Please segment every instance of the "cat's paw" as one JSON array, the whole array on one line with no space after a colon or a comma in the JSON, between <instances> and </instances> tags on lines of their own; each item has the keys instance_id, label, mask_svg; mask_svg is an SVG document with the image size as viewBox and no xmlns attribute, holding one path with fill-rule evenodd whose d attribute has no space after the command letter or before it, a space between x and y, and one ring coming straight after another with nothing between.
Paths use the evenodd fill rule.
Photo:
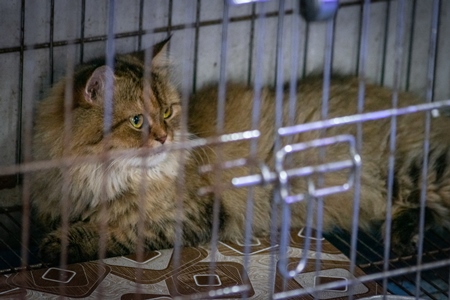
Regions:
<instances>
[{"instance_id":1,"label":"cat's paw","mask_svg":"<svg viewBox=\"0 0 450 300\"><path fill-rule=\"evenodd\" d=\"M50 234L42 240L39 246L39 256L43 262L49 263L52 264L58 264L60 260L61 250L61 239L55 234Z\"/></svg>"},{"instance_id":2,"label":"cat's paw","mask_svg":"<svg viewBox=\"0 0 450 300\"><path fill-rule=\"evenodd\" d=\"M62 250L62 241L58 232L52 232L43 239L40 244L39 249L39 255L43 262L52 264L56 265L60 262ZM67 257L66 262L69 263L79 262L83 256L81 249L72 243L67 244Z\"/></svg>"},{"instance_id":3,"label":"cat's paw","mask_svg":"<svg viewBox=\"0 0 450 300\"><path fill-rule=\"evenodd\" d=\"M410 255L415 253L417 249L418 237L418 222L419 218L417 209L405 209L395 214L392 220L391 229L391 248L394 254L402 256L406 255Z\"/></svg>"},{"instance_id":4,"label":"cat's paw","mask_svg":"<svg viewBox=\"0 0 450 300\"><path fill-rule=\"evenodd\" d=\"M419 236L413 232L397 231L393 231L391 237L391 248L394 253L395 254L401 256L411 255L415 253L417 248L417 239L413 237Z\"/></svg>"}]
</instances>

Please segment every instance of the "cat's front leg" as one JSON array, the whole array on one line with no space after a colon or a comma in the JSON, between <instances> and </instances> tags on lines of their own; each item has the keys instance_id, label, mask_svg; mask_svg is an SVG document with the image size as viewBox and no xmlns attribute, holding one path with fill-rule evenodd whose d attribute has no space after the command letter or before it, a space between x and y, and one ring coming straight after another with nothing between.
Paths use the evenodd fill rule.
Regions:
<instances>
[{"instance_id":1,"label":"cat's front leg","mask_svg":"<svg viewBox=\"0 0 450 300\"><path fill-rule=\"evenodd\" d=\"M391 227L391 248L396 255L410 255L416 252L417 250L419 239L420 215L420 207L412 205L407 205L403 203L402 205L393 205L393 211ZM425 216L424 217L424 232L425 232L436 224L436 220L437 216L435 211L428 207L424 207ZM385 226L383 226L383 235L385 232Z\"/></svg>"},{"instance_id":2,"label":"cat's front leg","mask_svg":"<svg viewBox=\"0 0 450 300\"><path fill-rule=\"evenodd\" d=\"M66 236L67 240L67 246L66 250L67 256L67 263L71 263L95 260L99 258L100 236L99 225L85 222L79 222L71 224L66 232L59 228L49 233L41 242L39 248L40 257L45 263L59 264L62 251L64 237ZM105 227L104 236L104 241L106 248L106 256L114 256L130 254L130 246L115 240L114 230Z\"/></svg>"},{"instance_id":3,"label":"cat's front leg","mask_svg":"<svg viewBox=\"0 0 450 300\"><path fill-rule=\"evenodd\" d=\"M415 237L418 235L419 227L419 219L420 213L418 208L403 206L394 210L392 218L391 229L391 248L395 254L400 255L409 255L415 252L416 248L417 241ZM382 229L383 235L385 235L385 223Z\"/></svg>"}]
</instances>

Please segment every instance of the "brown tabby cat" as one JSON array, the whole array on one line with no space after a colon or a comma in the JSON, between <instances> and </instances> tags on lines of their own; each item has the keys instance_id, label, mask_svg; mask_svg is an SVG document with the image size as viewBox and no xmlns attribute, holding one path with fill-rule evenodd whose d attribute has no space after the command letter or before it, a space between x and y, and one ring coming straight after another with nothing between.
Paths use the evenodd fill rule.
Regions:
<instances>
[{"instance_id":1,"label":"brown tabby cat","mask_svg":"<svg viewBox=\"0 0 450 300\"><path fill-rule=\"evenodd\" d=\"M219 200L219 239L242 239L245 226L247 189L219 189L215 182L230 182L232 178L254 173L254 167L240 167L218 172L198 173L199 166L249 156L249 141L169 152L159 151L193 137L182 135L180 98L169 78L164 42L154 47L150 76L146 76L142 53L116 56L113 70L100 58L77 68L72 79L62 79L38 106L34 140L34 153L37 160L52 160L64 157L98 157L94 160L77 160L59 167L36 172L33 181L32 197L39 221L51 230L40 245L41 257L50 262L59 262L64 232L61 222L64 210L69 218L67 254L69 262L97 259L99 252L99 242L104 238L107 256L122 255L137 251L138 239L142 239L143 245L148 250L172 247L177 239L177 224L181 225L180 242L187 246L208 242L212 234L215 195L199 196L199 188L215 186ZM393 198L393 243L401 251L411 249L411 239L418 231L418 222L424 125L422 114L399 117ZM367 230L373 221L385 220L390 124L388 118L363 124L363 138L359 227ZM435 118L432 125L428 176L426 216L427 227L436 224L448 226L450 202L450 171L447 167L450 140L447 135L450 119ZM238 84L228 84L226 94L225 121L224 133L230 133L250 129L254 89ZM200 137L215 136L217 108L217 87L208 87L197 93L189 103L189 131ZM267 88L262 90L257 158L273 170L275 104L273 91ZM299 82L296 124L320 120L322 81L318 78L308 78ZM358 83L354 78L335 78L330 87L329 116L356 114ZM353 195L351 191L325 197L324 228L328 230L335 226L350 228L352 224ZM257 237L269 231L274 184L254 188L252 231ZM289 166L296 167L314 165L324 161L335 161L348 158L348 149L339 144L328 148L323 159L316 150L302 152L292 156ZM390 106L391 92L384 88L366 85L365 111L379 110ZM306 206L305 201L291 205L291 227L298 228L304 225L306 218ZM110 92L113 101L110 131L104 129L105 100ZM331 136L344 133L356 135L356 125L329 128L324 135ZM343 172L324 175L324 185L343 184ZM322 136L319 130L293 136L292 142L308 141ZM292 194L306 191L305 179L291 181ZM410 94L400 94L400 107L420 102ZM153 151L147 157L135 152L115 156L116 151L146 149ZM65 98L73 97L69 121L65 120ZM282 109L284 123L288 118L288 96ZM67 94L68 80L72 80L73 89Z\"/></svg>"}]
</instances>

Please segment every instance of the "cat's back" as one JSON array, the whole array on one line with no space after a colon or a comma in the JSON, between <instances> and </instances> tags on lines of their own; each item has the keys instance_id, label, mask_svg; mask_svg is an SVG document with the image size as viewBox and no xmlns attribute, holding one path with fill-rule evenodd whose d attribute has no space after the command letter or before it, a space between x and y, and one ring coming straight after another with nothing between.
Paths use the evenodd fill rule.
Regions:
<instances>
[{"instance_id":1,"label":"cat's back","mask_svg":"<svg viewBox=\"0 0 450 300\"><path fill-rule=\"evenodd\" d=\"M208 85L195 93L190 102L189 109L189 128L191 132L201 137L208 137L218 134L239 132L252 129L260 130L262 139L270 136L271 143L276 134L275 129L276 124L283 126L308 123L331 118L351 115L358 113L359 79L348 76L337 76L332 78L328 88L329 94L324 96L322 89L324 85L322 77L318 76L310 76L299 81L295 87L296 93L292 96L289 92L289 86L284 87L279 98L276 90L270 87L264 87L257 93L253 87L234 82L227 83L225 88L224 99L219 98L219 86L215 85ZM392 91L375 85L366 84L364 101L360 106L364 108L359 112L367 112L391 108ZM407 98L417 102L416 98L401 94L401 99ZM218 126L217 119L223 117L223 126ZM255 129L252 123L254 119L258 120ZM277 108L277 100L283 102ZM224 100L221 109L219 100ZM281 120L276 120L277 115L281 116ZM293 108L296 113L291 113ZM281 112L276 111L281 108Z\"/></svg>"},{"instance_id":2,"label":"cat's back","mask_svg":"<svg viewBox=\"0 0 450 300\"><path fill-rule=\"evenodd\" d=\"M220 133L220 134L237 132L251 129L251 117L254 93L252 88L243 84L232 82L226 84L225 98L220 100L219 91L219 87L216 83L207 85L195 93L191 99L189 105L189 123L190 131L200 137L208 137ZM218 118L223 117L223 127L218 127ZM222 100L225 107L220 107Z\"/></svg>"},{"instance_id":3,"label":"cat's back","mask_svg":"<svg viewBox=\"0 0 450 300\"><path fill-rule=\"evenodd\" d=\"M322 76L309 76L299 81L296 86L296 92L293 100L289 92L289 86L285 86L279 98L275 89L265 86L258 95L253 87L233 82L227 83L224 99L219 99L219 89L217 85L209 85L199 90L191 99L189 109L189 128L191 132L201 137L210 137L218 134L239 132L252 129L258 129L261 134L258 143L259 158L265 159L273 156L272 150L277 133L276 120L277 115L281 116L281 126L286 126L310 123L328 119L358 114L366 114L367 120L362 123L364 142L362 152L373 161L379 161L386 153L390 135L391 119L387 113L383 116L372 113L390 109L395 105L400 108L425 102L412 93L404 92L394 93L392 89L367 82L364 82L353 76L333 76L329 83L324 84ZM399 153L411 147L417 147L423 141L425 113L421 113L398 116L396 126L397 141ZM295 134L290 142L303 142L319 138L325 135L332 136L343 134L358 135L358 127L356 123L344 125L335 124L325 131L308 129L303 134ZM450 123L449 119L441 117L432 119L433 135L440 135L435 139L444 140L445 129ZM226 152L234 153L233 160L248 155L249 145L242 142L239 147L225 145ZM282 100L282 114L277 113L277 98ZM223 116L223 127L217 125L218 116ZM255 117L258 121L256 128L252 128L252 121ZM223 110L217 100L224 100ZM323 94L324 86L327 87L328 94ZM296 113L292 113L292 99Z\"/></svg>"}]
</instances>

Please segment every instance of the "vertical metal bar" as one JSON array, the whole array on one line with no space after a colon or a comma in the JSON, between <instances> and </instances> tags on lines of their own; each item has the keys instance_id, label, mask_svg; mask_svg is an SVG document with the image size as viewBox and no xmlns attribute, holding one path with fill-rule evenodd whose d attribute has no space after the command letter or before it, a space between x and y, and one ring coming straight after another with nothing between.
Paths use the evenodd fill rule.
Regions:
<instances>
[{"instance_id":1,"label":"vertical metal bar","mask_svg":"<svg viewBox=\"0 0 450 300\"><path fill-rule=\"evenodd\" d=\"M361 58L360 59L361 51L362 37L362 33L364 29L362 22L363 22L364 9L364 5L366 5L366 2L362 3L362 0L361 3L359 18L359 36L358 34L359 40L359 50L357 56L356 63L356 67L355 71L357 75L359 75Z\"/></svg>"},{"instance_id":2,"label":"vertical metal bar","mask_svg":"<svg viewBox=\"0 0 450 300\"><path fill-rule=\"evenodd\" d=\"M85 40L84 42L85 34L85 27L86 7L86 0L81 0L81 23L80 42L80 57L79 62L82 63L84 62L84 48Z\"/></svg>"},{"instance_id":3,"label":"vertical metal bar","mask_svg":"<svg viewBox=\"0 0 450 300\"><path fill-rule=\"evenodd\" d=\"M20 164L22 160L22 138L23 106L23 87L24 65L24 43L25 21L25 0L21 0L21 4L20 23L21 21L20 30L20 36L19 73L18 108L16 139L16 164ZM26 266L28 261L27 252L29 236L29 231L24 229L30 228L29 221L30 212L30 208L29 201L23 201L22 208L22 229L23 227L22 236L21 246L22 267ZM16 184L19 183L19 174L17 174ZM22 192L26 192L25 188Z\"/></svg>"},{"instance_id":4,"label":"vertical metal bar","mask_svg":"<svg viewBox=\"0 0 450 300\"><path fill-rule=\"evenodd\" d=\"M386 68L387 48L388 44L389 28L389 24L391 9L391 0L387 0L386 4L385 17L384 31L383 44L382 57L381 70L380 74L381 72L380 84L383 85L385 84L385 72Z\"/></svg>"},{"instance_id":5,"label":"vertical metal bar","mask_svg":"<svg viewBox=\"0 0 450 300\"><path fill-rule=\"evenodd\" d=\"M389 144L388 171L387 194L386 217L385 223L384 248L384 256L383 271L389 271L389 259L391 236L392 205L392 197L394 181L395 154L396 144L396 135L397 119L394 115L391 119L391 130ZM396 107L397 100L398 96L398 87L394 84L393 94L392 99L392 107ZM383 278L383 294L387 293L388 278Z\"/></svg>"},{"instance_id":6,"label":"vertical metal bar","mask_svg":"<svg viewBox=\"0 0 450 300\"><path fill-rule=\"evenodd\" d=\"M260 118L261 98L261 93L263 85L263 60L265 51L264 50L264 38L266 30L266 21L265 17L266 11L266 4L263 2L257 4L253 4L252 13L255 14L257 5L259 6L259 10L256 22L254 27L256 35L252 45L254 44L255 56L254 67L255 65L254 91L252 113L252 129L258 128ZM273 284L276 272L275 267L274 253L271 250L270 257L270 265L268 285L269 287L269 294L273 294ZM278 209L275 203L272 210L273 216L271 219L271 226L270 239L271 245L275 245L277 242L277 237L276 235L277 231L275 219L277 215L276 212ZM251 148L251 155L253 155L256 147L252 141ZM247 227L251 228L251 224L246 224L246 232L247 233L249 229ZM253 56L253 53L249 54Z\"/></svg>"},{"instance_id":7,"label":"vertical metal bar","mask_svg":"<svg viewBox=\"0 0 450 300\"><path fill-rule=\"evenodd\" d=\"M359 81L358 92L357 112L362 113L364 106L365 90L366 66L368 34L370 19L370 0L365 0L362 9L362 23L360 35L360 41L358 57L358 77ZM361 187L361 174L359 168L356 169L354 188L353 209L353 220L351 234L350 266L349 271L353 275L356 267L357 247L358 228L359 216L359 210ZM361 154L363 137L362 134L362 124L358 123L356 126L357 131L356 142L356 152Z\"/></svg>"},{"instance_id":8,"label":"vertical metal bar","mask_svg":"<svg viewBox=\"0 0 450 300\"><path fill-rule=\"evenodd\" d=\"M225 116L224 112L225 108L226 84L227 45L228 41L229 10L228 2L224 2L224 7L222 19L222 27L221 44L220 61L219 78L218 99L217 120L216 129L216 133L219 135L223 133L224 124Z\"/></svg>"},{"instance_id":9,"label":"vertical metal bar","mask_svg":"<svg viewBox=\"0 0 450 300\"><path fill-rule=\"evenodd\" d=\"M75 58L75 50L76 46L70 42L66 47L66 75L64 80L65 86L63 103L64 125L62 129L63 131L63 145L69 145L72 137L72 124L73 117L72 113L73 103L73 86ZM62 195L60 200L61 204L60 212L61 214L61 250L59 263L60 267L64 269L67 265L68 257L69 235L70 222L69 221L69 213L71 209L71 204L69 196L70 187L71 183L69 173L69 163L65 162L60 165L62 177ZM73 19L70 18L64 28L58 28L63 33L65 28L67 34L75 25ZM63 274L60 274L61 283L59 287L61 294L66 288L62 282L64 281ZM69 147L63 147L62 152L62 157L67 157L69 154ZM56 13L52 7L52 14Z\"/></svg>"},{"instance_id":10,"label":"vertical metal bar","mask_svg":"<svg viewBox=\"0 0 450 300\"><path fill-rule=\"evenodd\" d=\"M256 4L252 3L252 8L250 26L249 48L248 57L249 65L248 63L247 81L247 85L250 85L252 81L252 77L253 59L254 42L255 24L256 8Z\"/></svg>"},{"instance_id":11,"label":"vertical metal bar","mask_svg":"<svg viewBox=\"0 0 450 300\"><path fill-rule=\"evenodd\" d=\"M370 17L370 5L371 5L369 0L365 0L363 5L362 12L362 23L360 37L360 41L358 57L358 76L359 82L358 97L358 101L357 112L360 113L363 111L364 105L365 91L366 69L367 48L368 38L368 33ZM360 151L362 142L362 128L358 124L357 150Z\"/></svg>"},{"instance_id":12,"label":"vertical metal bar","mask_svg":"<svg viewBox=\"0 0 450 300\"><path fill-rule=\"evenodd\" d=\"M106 65L114 71L115 65L114 59L115 57L115 42L114 38L115 26L115 0L108 0L108 25L107 29L106 52ZM112 97L112 78L107 78L105 88L104 116L104 136L108 136L110 134L112 123L113 104Z\"/></svg>"},{"instance_id":13,"label":"vertical metal bar","mask_svg":"<svg viewBox=\"0 0 450 300\"><path fill-rule=\"evenodd\" d=\"M254 193L255 189L253 186L248 188L246 203L245 223L244 244L244 250L243 267L247 270L249 266L250 260L251 240L253 236L252 227L252 223L254 211L253 209L254 197ZM257 145L256 140L252 140L251 145L250 158L256 158L256 149ZM243 283L248 283L248 275L246 272L243 276ZM248 297L246 290L242 296L244 298Z\"/></svg>"},{"instance_id":14,"label":"vertical metal bar","mask_svg":"<svg viewBox=\"0 0 450 300\"><path fill-rule=\"evenodd\" d=\"M431 80L431 95L429 101L432 102L435 100L435 92L434 94L436 84L436 80L434 80L434 79L436 75L437 67L436 69L437 60L439 49L437 46L439 45L440 29L441 22L441 18L440 14L442 5L442 1L439 0L437 6L439 7L435 8L434 6L433 16L433 20L435 19L436 23L433 28L436 30L431 32L435 32L435 40L433 43L432 51L435 53L431 54L430 55L430 59L432 59L433 69L428 75L429 76L428 81L429 83Z\"/></svg>"},{"instance_id":15,"label":"vertical metal bar","mask_svg":"<svg viewBox=\"0 0 450 300\"><path fill-rule=\"evenodd\" d=\"M20 164L22 160L22 126L23 118L22 114L23 100L23 91L24 69L24 55L25 23L25 0L21 1L20 23L21 21L20 30L20 43L19 64L19 68L18 97L18 104L17 102L18 110L16 128L16 155L15 160L16 164ZM16 183L17 185L20 181L20 174L17 174Z\"/></svg>"},{"instance_id":16,"label":"vertical metal bar","mask_svg":"<svg viewBox=\"0 0 450 300\"><path fill-rule=\"evenodd\" d=\"M153 49L147 49L144 52L144 57L143 62L144 66L143 81L143 99L144 103L149 103L152 77L151 75L152 69L152 62ZM137 240L135 250L137 261L143 261L145 249L145 240L144 236L145 228L145 214L143 210L139 210L138 214L137 231ZM138 51L142 51L143 22L144 16L144 0L140 0L139 5ZM145 199L146 181L144 180L146 172L144 167L141 171L142 179L139 184L138 199L139 206L144 206ZM137 268L135 276L136 280L135 294L141 294L143 289L141 281L144 273L142 268ZM144 141L148 140L149 136L149 130L148 126L142 132L141 138ZM140 158L142 161L142 165L148 165L148 157L145 153Z\"/></svg>"},{"instance_id":17,"label":"vertical metal bar","mask_svg":"<svg viewBox=\"0 0 450 300\"><path fill-rule=\"evenodd\" d=\"M254 92L252 112L252 129L258 128L260 117L261 96L261 92L263 85L263 76L262 78L263 70L264 46L264 38L266 30L266 21L265 17L266 11L266 5L263 1L259 5L260 9L257 20L258 28L256 32L255 59L255 71L254 88Z\"/></svg>"},{"instance_id":18,"label":"vertical metal bar","mask_svg":"<svg viewBox=\"0 0 450 300\"><path fill-rule=\"evenodd\" d=\"M288 122L287 126L291 126L294 125L296 117L297 95L298 74L299 50L299 29L300 25L299 18L299 8L298 1L296 1L291 18L292 25L291 26L291 53L290 60L291 66L290 71L289 94L289 111ZM292 143L292 137L288 137L288 143Z\"/></svg>"},{"instance_id":19,"label":"vertical metal bar","mask_svg":"<svg viewBox=\"0 0 450 300\"><path fill-rule=\"evenodd\" d=\"M407 92L410 88L411 71L412 63L412 57L414 40L415 34L414 35L415 29L415 22L416 14L417 0L413 0L412 4L411 19L411 24L409 41L408 54L407 64L406 79L406 84L405 89Z\"/></svg>"},{"instance_id":20,"label":"vertical metal bar","mask_svg":"<svg viewBox=\"0 0 450 300\"><path fill-rule=\"evenodd\" d=\"M287 124L287 126L291 126L295 124L296 119L297 115L297 101L299 101L297 93L298 88L299 66L299 46L300 48L299 30L300 24L299 20L300 12L299 3L300 2L296 1L293 8L293 13L291 17L291 47L290 64L293 67L289 68L290 72L289 87L289 104L288 102L289 110ZM292 144L294 136L288 136L285 140L287 144Z\"/></svg>"},{"instance_id":21,"label":"vertical metal bar","mask_svg":"<svg viewBox=\"0 0 450 300\"><path fill-rule=\"evenodd\" d=\"M304 78L306 76L307 72L308 52L309 44L309 39L310 27L309 22L306 22L305 33L305 37L303 49L304 49L303 62L302 74L302 78Z\"/></svg>"},{"instance_id":22,"label":"vertical metal bar","mask_svg":"<svg viewBox=\"0 0 450 300\"><path fill-rule=\"evenodd\" d=\"M54 73L53 75L54 67L54 44L53 46L54 40L54 8L55 0L51 0L51 6L50 25L50 30L49 34L50 38L49 47L49 62L50 80L50 84L54 84Z\"/></svg>"},{"instance_id":23,"label":"vertical metal bar","mask_svg":"<svg viewBox=\"0 0 450 300\"><path fill-rule=\"evenodd\" d=\"M171 35L172 31L172 23L173 5L173 0L169 0L168 11L167 32L169 36ZM168 47L167 51L168 50L170 52L171 45L169 42Z\"/></svg>"},{"instance_id":24,"label":"vertical metal bar","mask_svg":"<svg viewBox=\"0 0 450 300\"><path fill-rule=\"evenodd\" d=\"M291 19L291 51L290 62L292 67L290 69L289 96L289 104L288 126L294 125L296 120L297 114L297 101L302 100L298 98L297 92L298 86L298 77L299 47L300 47L299 42L300 12L299 1L296 1L294 5L293 12ZM293 141L294 136L290 136L286 139L286 143L291 144ZM285 280L283 280L283 286L282 290L285 290ZM290 165L290 162L286 163ZM278 200L273 202L279 202ZM276 242L272 242L273 245ZM272 254L273 257L276 254ZM277 211L273 210L275 212Z\"/></svg>"},{"instance_id":25,"label":"vertical metal bar","mask_svg":"<svg viewBox=\"0 0 450 300\"><path fill-rule=\"evenodd\" d=\"M197 80L198 60L199 39L200 21L201 1L202 0L197 0L197 6L195 18L195 37L194 50L193 81L192 86L192 90L194 94L197 89Z\"/></svg>"},{"instance_id":26,"label":"vertical metal bar","mask_svg":"<svg viewBox=\"0 0 450 300\"><path fill-rule=\"evenodd\" d=\"M222 21L222 29L221 42L220 59L219 76L217 113L216 134L218 135L223 134L225 117L226 82L227 52L229 17L229 6L228 2L224 2ZM213 217L213 222L211 244L211 259L210 268L213 270L216 262L214 258L217 250L219 226L220 196L216 193L214 194ZM214 179L217 186L221 181L221 171L218 166L214 171ZM221 148L216 149L218 161L221 161L222 153Z\"/></svg>"},{"instance_id":27,"label":"vertical metal bar","mask_svg":"<svg viewBox=\"0 0 450 300\"><path fill-rule=\"evenodd\" d=\"M169 0L168 15L168 26L167 24L168 30L168 34L170 35L172 31L172 22L173 6L173 0Z\"/></svg>"},{"instance_id":28,"label":"vertical metal bar","mask_svg":"<svg viewBox=\"0 0 450 300\"><path fill-rule=\"evenodd\" d=\"M330 89L332 69L333 54L334 36L335 23L336 19L334 18L326 22L326 34L324 62L322 93L321 120L328 118L329 103Z\"/></svg>"},{"instance_id":29,"label":"vertical metal bar","mask_svg":"<svg viewBox=\"0 0 450 300\"><path fill-rule=\"evenodd\" d=\"M106 76L105 81L103 110L103 134L105 142L103 154L97 158L101 163L101 168L103 168L103 175L101 179L102 183L103 195L106 195L105 188L106 190L106 183L108 171L108 163L110 159L110 155L108 151L108 147L110 143L112 125L113 105L113 78L110 76ZM115 25L115 0L108 0L107 23L107 36L105 54L106 66L113 70L115 66L115 43L114 39ZM106 199L103 197L99 200L100 206L99 211L100 217L98 251L98 256L101 261L106 255L107 235L102 233L106 232L108 224L107 223L107 218L102 216L108 212L106 207L107 203ZM100 290L98 294L102 295L103 286L99 285Z\"/></svg>"},{"instance_id":30,"label":"vertical metal bar","mask_svg":"<svg viewBox=\"0 0 450 300\"><path fill-rule=\"evenodd\" d=\"M392 115L391 120L389 145L388 170L387 195L386 215L384 239L384 254L383 271L388 272L389 268L391 234L392 208L394 184L395 170L395 160L397 128L397 117ZM398 104L398 94L400 87L401 73L401 69L403 54L403 41L405 21L405 0L399 0L397 10L396 34L395 49L394 76L392 100L392 108L397 108ZM388 277L383 278L383 294L387 294Z\"/></svg>"},{"instance_id":31,"label":"vertical metal bar","mask_svg":"<svg viewBox=\"0 0 450 300\"><path fill-rule=\"evenodd\" d=\"M139 5L139 16L138 41L138 50L141 50L142 48L142 44L143 26L143 16L144 0L140 0Z\"/></svg>"},{"instance_id":32,"label":"vertical metal bar","mask_svg":"<svg viewBox=\"0 0 450 300\"><path fill-rule=\"evenodd\" d=\"M103 109L104 107L103 118L104 116L103 125L103 134L106 140L104 154L98 159L101 159L105 174L102 179L103 183L103 188L106 188L106 175L108 172L107 167L107 163L109 159L108 149L107 148L110 142L110 136L112 124L113 104L113 79L108 76L105 79L105 91ZM115 66L114 62L115 50L114 32L115 30L115 0L108 0L107 25L106 55L106 66L113 70ZM106 251L106 235L100 234L99 245L99 258L101 259L105 257ZM101 206L100 209L100 214L106 214L106 204L105 199L100 199ZM107 225L106 220L100 224L99 228L100 232L105 232ZM107 218L100 218L104 220Z\"/></svg>"},{"instance_id":33,"label":"vertical metal bar","mask_svg":"<svg viewBox=\"0 0 450 300\"><path fill-rule=\"evenodd\" d=\"M181 107L188 107L189 101L189 97L192 93L192 76L193 66L188 57L192 48L192 43L196 41L185 33L183 41L184 42L183 47L185 50L183 57L181 90ZM177 216L183 215L184 208L183 207L183 197L185 189L185 178L184 174L186 157L184 152L180 152L179 162L180 166L176 183L177 191L176 212ZM177 217L177 221L175 229L175 237L173 258L174 264L174 269L179 269L181 258L182 238L182 226L181 217ZM181 140L182 144L188 140L187 124L188 118L188 109L183 109L181 115ZM196 10L195 6L186 4L185 17L185 24L192 24L192 20L194 20L196 15ZM170 2L169 9L172 13L172 5ZM192 29L191 27L187 27L186 30ZM171 26L171 19L169 22L169 26ZM213 219L217 222L218 222L218 219Z\"/></svg>"},{"instance_id":34,"label":"vertical metal bar","mask_svg":"<svg viewBox=\"0 0 450 300\"><path fill-rule=\"evenodd\" d=\"M328 118L330 90L332 67L333 58L334 34L336 18L335 17L327 21L326 28L324 63L322 94L321 120ZM321 268L322 238L323 214L324 207L323 198L324 197L316 198L317 214L316 232L317 236L315 264L316 276L318 276ZM319 150L319 160L322 162L325 158L325 148L320 147ZM318 186L323 187L324 183L324 179L322 175L318 179ZM321 130L320 137L323 137L325 130ZM311 198L307 200L309 201L315 200ZM306 238L313 238L310 236L306 236ZM309 249L304 249L304 251L309 251Z\"/></svg>"},{"instance_id":35,"label":"vertical metal bar","mask_svg":"<svg viewBox=\"0 0 450 300\"><path fill-rule=\"evenodd\" d=\"M283 72L284 54L284 47L283 43L284 37L284 30L285 0L279 0L279 13L277 27L276 52L276 61L275 92L275 123L274 125L276 129L282 127L283 103L283 92L284 76ZM275 133L275 142L274 153L280 149L281 145L281 141L279 135Z\"/></svg>"},{"instance_id":36,"label":"vertical metal bar","mask_svg":"<svg viewBox=\"0 0 450 300\"><path fill-rule=\"evenodd\" d=\"M61 236L62 234L61 243L61 250L60 265L63 269L67 265L68 251L67 253L69 242L68 238L69 230L69 214L71 207L70 197L69 194L71 182L70 181L69 170L70 164L65 163L61 166L61 170L63 178L63 189L61 200ZM74 45L68 49L67 62L67 68L65 84L64 103L64 124L63 145L69 145L72 138L73 114L72 116L73 100L73 96L74 62L74 55L75 57ZM67 157L70 155L70 151L69 147L63 147L63 157Z\"/></svg>"},{"instance_id":37,"label":"vertical metal bar","mask_svg":"<svg viewBox=\"0 0 450 300\"><path fill-rule=\"evenodd\" d=\"M252 116L251 129L258 129L260 119L261 97L262 80L261 73L263 55L263 48L262 44L265 28L265 4L261 2L261 10L258 16L259 29L257 37L256 54L257 56L256 63L255 83L252 110ZM249 187L247 194L246 204L244 238L244 257L243 266L247 270L250 262L251 238L253 237L252 224L253 216L254 212L253 208L255 187ZM255 3L252 6L251 37L249 44L250 48L249 57L252 58L253 50L255 21L254 20L256 9ZM256 161L257 157L257 140L253 139L250 143L250 150L249 157ZM248 84L251 80L251 66L249 66L249 71ZM248 274L245 274L245 278L242 279L244 283L248 283ZM248 296L246 290L243 295L244 299ZM255 167L251 166L251 172L254 172ZM280 7L284 5L285 4L280 3Z\"/></svg>"},{"instance_id":38,"label":"vertical metal bar","mask_svg":"<svg viewBox=\"0 0 450 300\"><path fill-rule=\"evenodd\" d=\"M283 72L284 54L284 47L283 43L284 31L284 23L285 1L281 0L279 2L278 12L276 44L276 59L275 90L275 121L274 125L275 129L279 128L282 126L283 108L283 92L284 76ZM282 204L283 219L279 221L283 223L283 227L289 232L290 223L289 219L290 215L290 207L286 204ZM281 138L275 131L274 142L274 156L281 147ZM283 240L280 242L289 244L289 239ZM285 277L282 281L285 282Z\"/></svg>"},{"instance_id":39,"label":"vertical metal bar","mask_svg":"<svg viewBox=\"0 0 450 300\"><path fill-rule=\"evenodd\" d=\"M417 259L417 265L422 265L423 245L425 226L425 212L426 204L427 182L428 161L430 129L431 125L431 117L430 112L426 112L425 117L425 123L423 151L423 160L420 200L420 209L419 232ZM433 100L433 90L436 61L437 41L437 37L439 22L439 16L440 0L434 0L433 3L432 17L432 22L430 30L430 40L428 56L427 77L427 83L426 102L428 103ZM420 293L420 289L421 271L419 270L416 274L416 297L419 297Z\"/></svg>"}]
</instances>

